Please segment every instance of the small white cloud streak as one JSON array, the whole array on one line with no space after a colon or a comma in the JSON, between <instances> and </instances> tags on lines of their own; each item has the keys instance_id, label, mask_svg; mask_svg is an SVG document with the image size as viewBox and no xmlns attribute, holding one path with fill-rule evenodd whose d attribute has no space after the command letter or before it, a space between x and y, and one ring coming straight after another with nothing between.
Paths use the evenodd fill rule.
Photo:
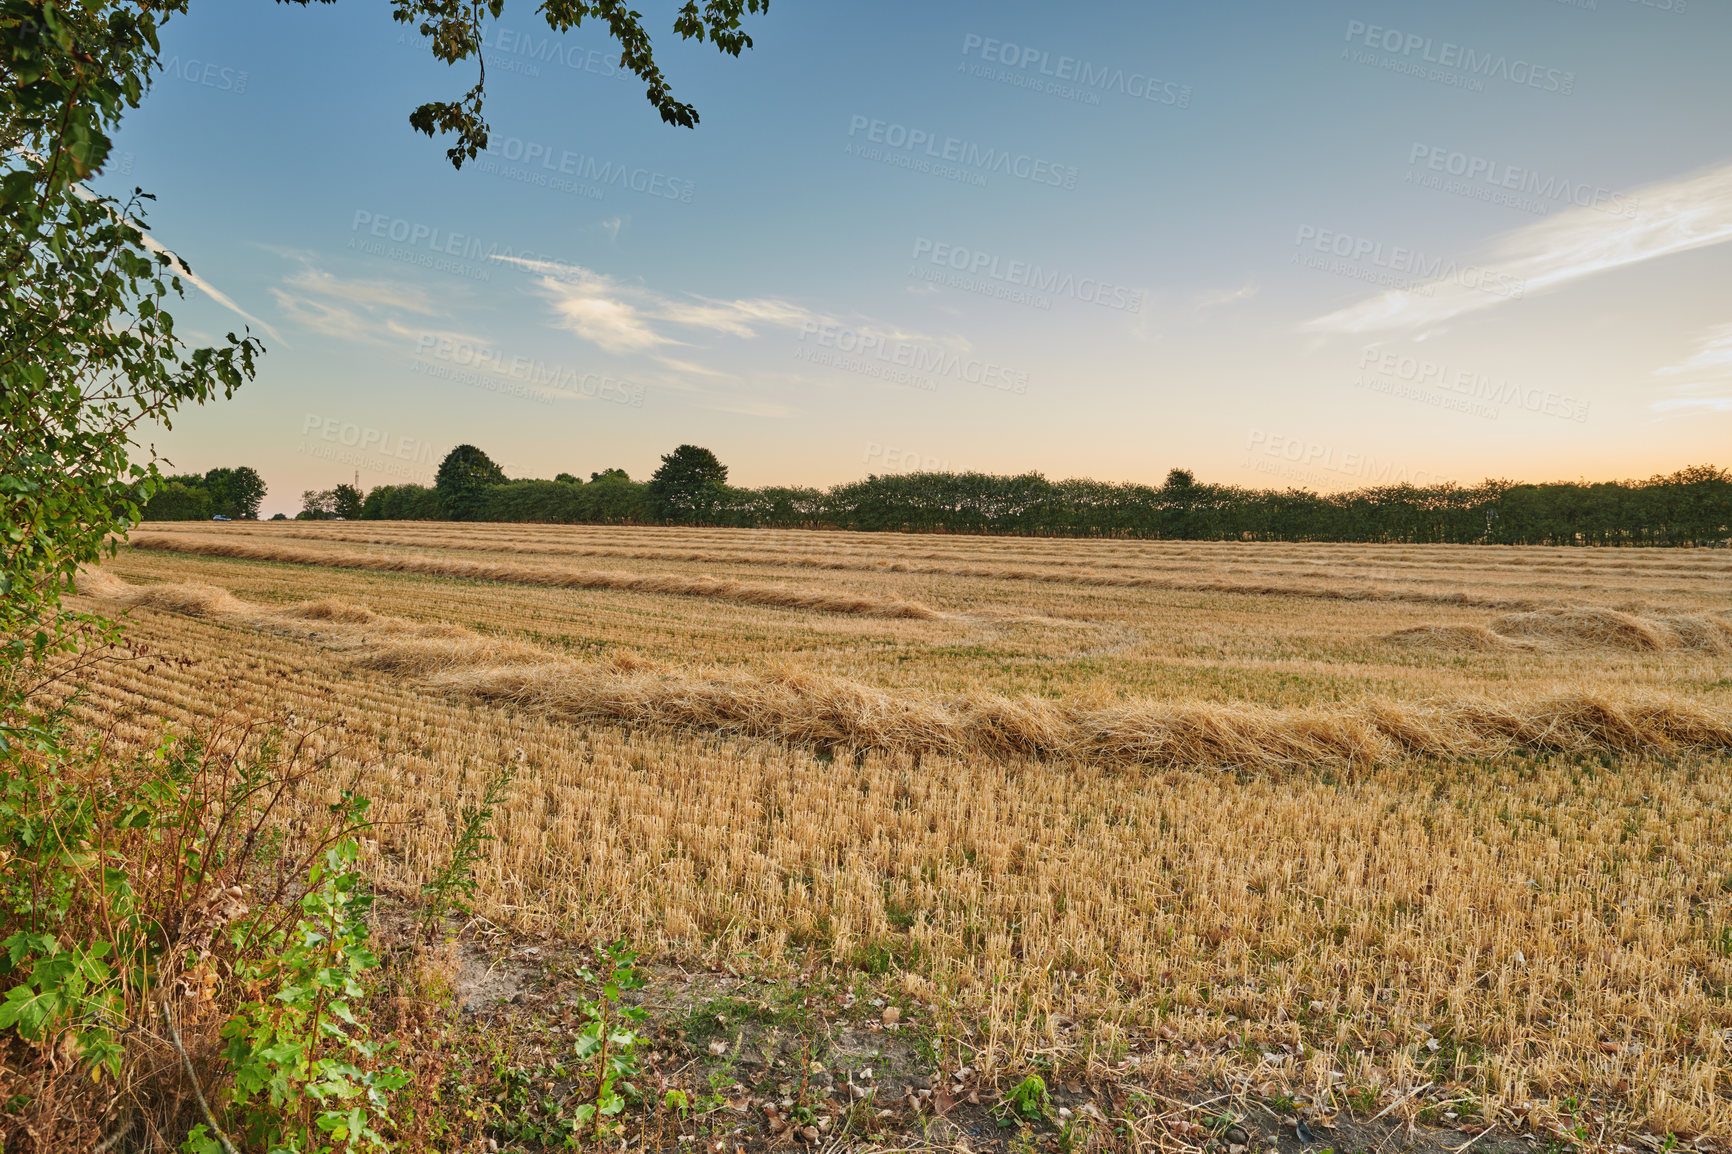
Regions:
<instances>
[{"instance_id":1,"label":"small white cloud streak","mask_svg":"<svg viewBox=\"0 0 1732 1154\"><path fill-rule=\"evenodd\" d=\"M1259 286L1254 283L1248 283L1238 288L1231 290L1213 290L1200 293L1195 299L1193 309L1197 313L1255 298L1260 292Z\"/></svg>"},{"instance_id":2,"label":"small white cloud streak","mask_svg":"<svg viewBox=\"0 0 1732 1154\"><path fill-rule=\"evenodd\" d=\"M1665 412L1688 410L1705 410L1715 412L1732 412L1732 396L1721 397L1675 398L1655 402L1650 407L1655 410Z\"/></svg>"},{"instance_id":3,"label":"small white cloud streak","mask_svg":"<svg viewBox=\"0 0 1732 1154\"><path fill-rule=\"evenodd\" d=\"M1732 241L1732 163L1693 176L1664 181L1635 190L1632 201L1639 206L1631 217L1613 217L1592 208L1574 208L1506 234L1478 267L1477 283L1522 284L1521 297L1547 291L1600 273L1699 248ZM1462 278L1445 277L1411 290L1393 290L1308 322L1303 329L1327 333L1358 333L1430 327L1519 297L1486 292Z\"/></svg>"},{"instance_id":4,"label":"small white cloud streak","mask_svg":"<svg viewBox=\"0 0 1732 1154\"><path fill-rule=\"evenodd\" d=\"M1677 364L1656 370L1659 375L1686 375L1716 378L1732 377L1732 323L1709 330L1704 336L1701 345L1693 356Z\"/></svg>"},{"instance_id":5,"label":"small white cloud streak","mask_svg":"<svg viewBox=\"0 0 1732 1154\"><path fill-rule=\"evenodd\" d=\"M754 339L763 328L815 331L824 327L847 328L888 341L923 340L923 336L866 323L852 324L775 297L720 300L691 294L680 299L643 287L623 284L610 277L580 266L500 255L493 258L540 274L537 284L552 309L558 325L612 353L641 352L663 346L690 343L668 329L695 330L742 339Z\"/></svg>"},{"instance_id":6,"label":"small white cloud streak","mask_svg":"<svg viewBox=\"0 0 1732 1154\"><path fill-rule=\"evenodd\" d=\"M1681 362L1655 370L1655 376L1694 378L1691 382L1671 387L1674 396L1651 403L1651 408L1662 412L1694 409L1718 412L1732 412L1732 395L1719 395L1732 388L1732 323L1710 329L1704 334L1695 353Z\"/></svg>"},{"instance_id":7,"label":"small white cloud streak","mask_svg":"<svg viewBox=\"0 0 1732 1154\"><path fill-rule=\"evenodd\" d=\"M370 311L383 308L407 311L427 315L438 315L441 311L424 289L393 282L372 280L358 281L342 280L317 268L307 267L285 279L287 285L321 296L350 302Z\"/></svg>"}]
</instances>

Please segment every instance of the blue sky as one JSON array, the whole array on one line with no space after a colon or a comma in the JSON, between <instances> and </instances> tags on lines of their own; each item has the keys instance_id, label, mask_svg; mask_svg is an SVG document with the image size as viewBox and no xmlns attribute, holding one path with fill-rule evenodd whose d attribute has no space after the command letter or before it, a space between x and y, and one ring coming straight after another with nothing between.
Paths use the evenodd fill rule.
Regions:
<instances>
[{"instance_id":1,"label":"blue sky","mask_svg":"<svg viewBox=\"0 0 1732 1154\"><path fill-rule=\"evenodd\" d=\"M645 6L675 92L701 110L696 131L665 127L597 30L553 38L520 3L487 31L491 152L459 172L406 121L411 107L467 89L474 62L448 69L378 0L305 8L248 0L199 6L167 29L164 76L122 129L104 190L140 185L157 196L150 229L199 274L181 323L207 337L248 322L269 347L258 378L233 401L189 412L149 438L181 470L253 463L271 486L265 509L294 512L302 489L427 479L452 444L478 443L517 477L622 467L641 478L678 442L711 446L743 484L820 484L921 467L1157 481L1176 465L1214 482L1337 489L1381 482L1648 475L1732 453L1732 160L1728 6L1699 0L1141 4L779 5L750 25L757 45L737 60L671 39L671 6Z\"/></svg>"}]
</instances>

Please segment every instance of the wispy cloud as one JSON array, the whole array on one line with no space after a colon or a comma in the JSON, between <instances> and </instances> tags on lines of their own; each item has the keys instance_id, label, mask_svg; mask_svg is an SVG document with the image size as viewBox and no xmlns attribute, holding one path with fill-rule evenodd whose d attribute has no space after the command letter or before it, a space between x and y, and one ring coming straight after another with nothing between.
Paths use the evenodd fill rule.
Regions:
<instances>
[{"instance_id":1,"label":"wispy cloud","mask_svg":"<svg viewBox=\"0 0 1732 1154\"><path fill-rule=\"evenodd\" d=\"M1732 323L1710 329L1704 333L1694 354L1679 363L1656 370L1655 375L1665 377L1681 377L1689 379L1671 388L1672 396L1652 403L1651 407L1658 411L1699 410L1732 412Z\"/></svg>"},{"instance_id":2,"label":"wispy cloud","mask_svg":"<svg viewBox=\"0 0 1732 1154\"><path fill-rule=\"evenodd\" d=\"M391 338L414 337L428 330L424 325L404 324L404 316L438 317L446 315L444 309L422 288L400 282L380 280L345 280L306 263L283 280L283 287L272 288L272 294L283 313L306 328L327 336L355 342L382 344L395 343Z\"/></svg>"},{"instance_id":3,"label":"wispy cloud","mask_svg":"<svg viewBox=\"0 0 1732 1154\"><path fill-rule=\"evenodd\" d=\"M1485 292L1479 286L1488 282L1522 284L1524 297L1548 291L1594 275L1681 252L1732 241L1732 163L1696 175L1656 183L1633 191L1634 216L1616 217L1591 208L1573 208L1504 235L1477 265L1475 278L1444 276L1411 289L1390 291L1308 322L1303 328L1321 333L1358 333L1431 328L1459 316L1500 304L1516 297Z\"/></svg>"},{"instance_id":4,"label":"wispy cloud","mask_svg":"<svg viewBox=\"0 0 1732 1154\"><path fill-rule=\"evenodd\" d=\"M495 258L539 274L537 285L552 309L556 324L610 353L638 353L662 347L688 345L705 335L752 339L767 329L799 330L828 326L845 327L895 340L925 339L918 335L882 326L847 322L788 301L774 298L713 299L695 294L674 297L643 286L627 284L584 267L500 255Z\"/></svg>"},{"instance_id":5,"label":"wispy cloud","mask_svg":"<svg viewBox=\"0 0 1732 1154\"><path fill-rule=\"evenodd\" d=\"M319 269L309 266L285 279L285 284L295 288L351 303L371 311L384 309L405 311L426 315L439 315L443 310L423 288L398 282L375 280L343 280Z\"/></svg>"},{"instance_id":6,"label":"wispy cloud","mask_svg":"<svg viewBox=\"0 0 1732 1154\"><path fill-rule=\"evenodd\" d=\"M780 402L759 399L736 397L715 397L702 406L711 411L768 419L784 419L794 415L794 410L789 406Z\"/></svg>"}]
</instances>

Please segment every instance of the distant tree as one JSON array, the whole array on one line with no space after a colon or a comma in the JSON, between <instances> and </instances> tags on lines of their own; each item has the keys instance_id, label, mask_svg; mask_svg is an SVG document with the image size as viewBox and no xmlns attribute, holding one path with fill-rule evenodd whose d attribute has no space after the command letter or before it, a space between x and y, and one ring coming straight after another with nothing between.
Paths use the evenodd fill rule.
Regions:
<instances>
[{"instance_id":1,"label":"distant tree","mask_svg":"<svg viewBox=\"0 0 1732 1154\"><path fill-rule=\"evenodd\" d=\"M569 484L577 484L582 482L573 474L566 472L560 472L554 477L555 482Z\"/></svg>"},{"instance_id":2,"label":"distant tree","mask_svg":"<svg viewBox=\"0 0 1732 1154\"><path fill-rule=\"evenodd\" d=\"M345 483L335 486L331 493L331 508L334 515L347 520L360 520L364 500L362 492L353 485Z\"/></svg>"},{"instance_id":3,"label":"distant tree","mask_svg":"<svg viewBox=\"0 0 1732 1154\"><path fill-rule=\"evenodd\" d=\"M257 520L261 502L267 491L262 477L251 467L212 469L204 475L204 483L211 496L212 512L236 519Z\"/></svg>"},{"instance_id":4,"label":"distant tree","mask_svg":"<svg viewBox=\"0 0 1732 1154\"><path fill-rule=\"evenodd\" d=\"M1165 481L1164 488L1171 490L1179 490L1192 488L1195 484L1194 474L1190 470L1181 468L1174 468L1169 471Z\"/></svg>"},{"instance_id":5,"label":"distant tree","mask_svg":"<svg viewBox=\"0 0 1732 1154\"><path fill-rule=\"evenodd\" d=\"M440 520L443 514L438 493L433 488L411 483L393 486L388 485L375 487L368 493L362 508L361 517L368 520Z\"/></svg>"},{"instance_id":6,"label":"distant tree","mask_svg":"<svg viewBox=\"0 0 1732 1154\"><path fill-rule=\"evenodd\" d=\"M310 490L302 492L303 507L296 519L311 520L329 519L336 515L335 509L336 499L334 490L321 491Z\"/></svg>"},{"instance_id":7,"label":"distant tree","mask_svg":"<svg viewBox=\"0 0 1732 1154\"><path fill-rule=\"evenodd\" d=\"M662 457L662 462L649 483L649 494L654 514L658 519L676 521L699 520L712 511L726 499L728 470L710 450L687 444Z\"/></svg>"},{"instance_id":8,"label":"distant tree","mask_svg":"<svg viewBox=\"0 0 1732 1154\"><path fill-rule=\"evenodd\" d=\"M272 515L268 520L277 521L287 520L286 514L279 512Z\"/></svg>"},{"instance_id":9,"label":"distant tree","mask_svg":"<svg viewBox=\"0 0 1732 1154\"><path fill-rule=\"evenodd\" d=\"M629 482L629 476L624 469L610 468L597 472L591 472L590 479L591 483L605 479L615 479Z\"/></svg>"},{"instance_id":10,"label":"distant tree","mask_svg":"<svg viewBox=\"0 0 1732 1154\"><path fill-rule=\"evenodd\" d=\"M214 511L209 492L196 476L183 477L172 476L165 479L161 487L157 489L143 507L143 515L146 520L162 521L208 520Z\"/></svg>"},{"instance_id":11,"label":"distant tree","mask_svg":"<svg viewBox=\"0 0 1732 1154\"><path fill-rule=\"evenodd\" d=\"M475 446L462 444L450 451L440 465L435 478L435 487L446 517L453 520L473 520L480 516L484 500L484 490L490 486L505 483L507 479L502 469L484 452Z\"/></svg>"}]
</instances>

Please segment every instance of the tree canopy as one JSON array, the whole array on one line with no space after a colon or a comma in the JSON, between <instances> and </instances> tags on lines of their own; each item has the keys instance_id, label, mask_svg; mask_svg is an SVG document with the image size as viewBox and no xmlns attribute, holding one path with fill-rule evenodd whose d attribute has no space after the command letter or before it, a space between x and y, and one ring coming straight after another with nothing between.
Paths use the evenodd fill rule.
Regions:
<instances>
[{"instance_id":1,"label":"tree canopy","mask_svg":"<svg viewBox=\"0 0 1732 1154\"><path fill-rule=\"evenodd\" d=\"M246 465L236 468L219 468L208 471L202 478L212 500L213 513L234 519L257 520L261 502L267 491L266 485L257 471Z\"/></svg>"},{"instance_id":2,"label":"tree canopy","mask_svg":"<svg viewBox=\"0 0 1732 1154\"><path fill-rule=\"evenodd\" d=\"M441 462L435 478L435 488L439 495L441 506L447 517L453 520L476 520L485 487L504 483L507 479L502 469L483 451L473 445L461 444L451 450Z\"/></svg>"},{"instance_id":3,"label":"tree canopy","mask_svg":"<svg viewBox=\"0 0 1732 1154\"><path fill-rule=\"evenodd\" d=\"M728 470L711 450L684 443L662 458L661 463L649 482L648 493L655 515L661 520L678 521L700 519L726 499Z\"/></svg>"}]
</instances>

